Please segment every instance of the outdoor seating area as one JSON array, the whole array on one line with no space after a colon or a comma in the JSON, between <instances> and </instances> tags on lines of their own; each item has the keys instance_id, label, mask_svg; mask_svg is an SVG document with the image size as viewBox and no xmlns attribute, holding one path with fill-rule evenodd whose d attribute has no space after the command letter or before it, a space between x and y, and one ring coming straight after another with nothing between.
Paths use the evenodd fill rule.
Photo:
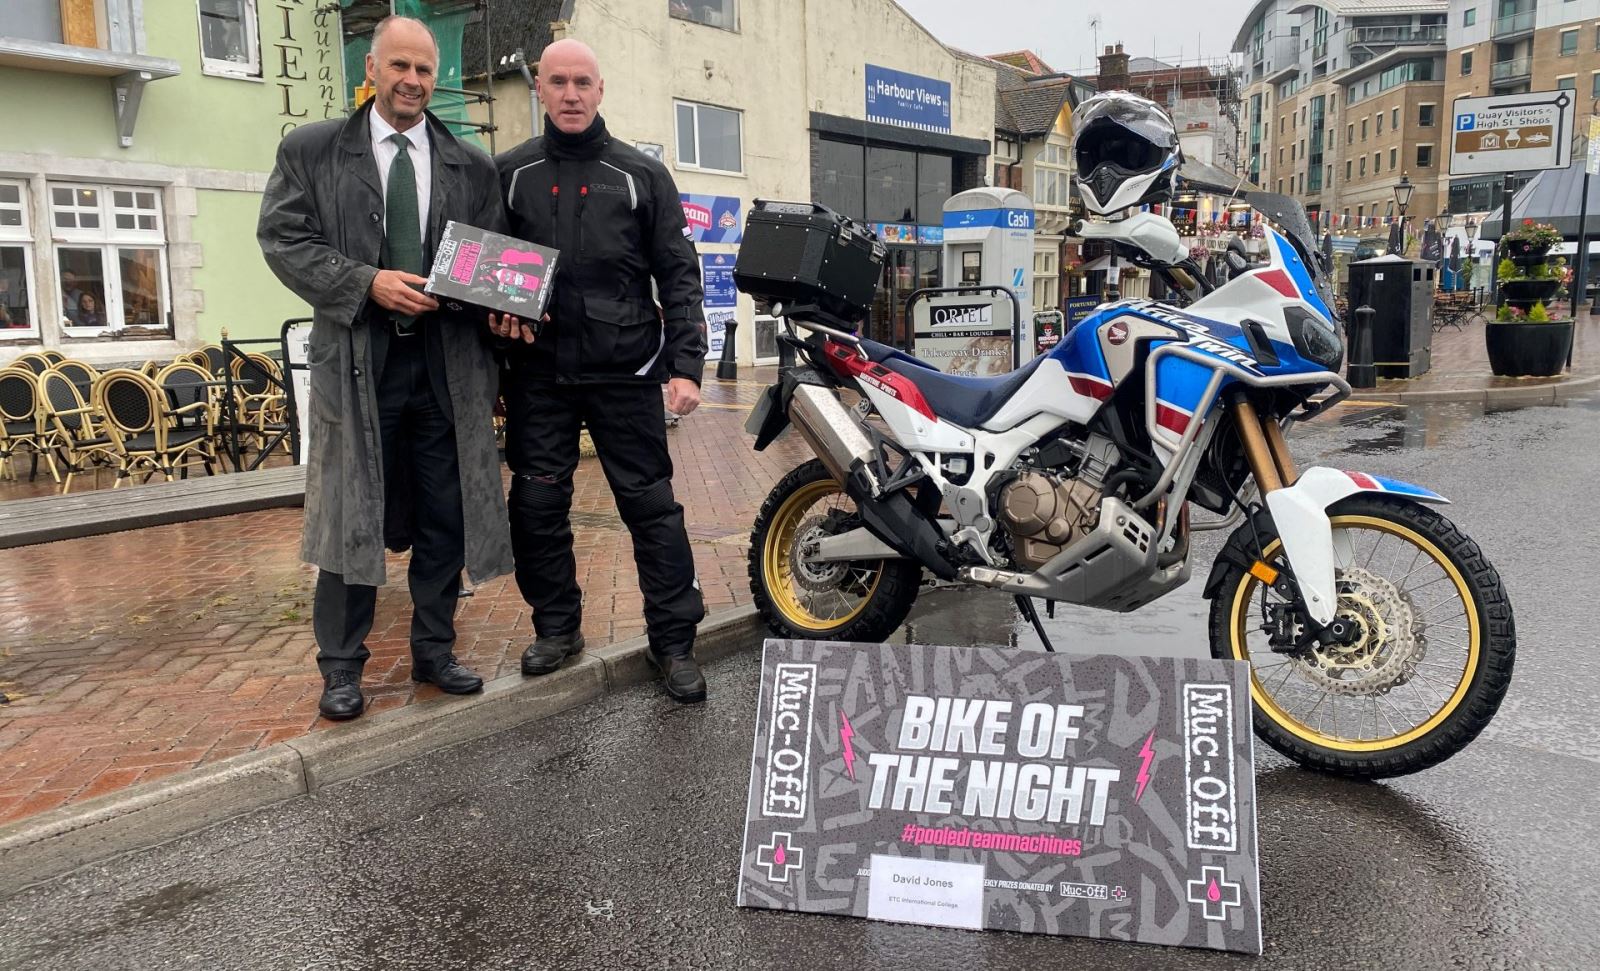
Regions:
<instances>
[{"instance_id":1,"label":"outdoor seating area","mask_svg":"<svg viewBox=\"0 0 1600 971\"><path fill-rule=\"evenodd\" d=\"M1460 331L1471 320L1487 320L1490 312L1485 309L1485 295L1481 287L1469 290L1443 291L1436 292L1432 309L1432 331L1439 332L1450 326Z\"/></svg>"},{"instance_id":2,"label":"outdoor seating area","mask_svg":"<svg viewBox=\"0 0 1600 971\"><path fill-rule=\"evenodd\" d=\"M24 354L0 370L0 480L19 481L25 463L29 481L39 478L41 464L65 495L76 481L106 469L114 474L113 489L127 482L186 479L194 469L208 475L256 468L272 454L290 454L288 407L282 368L270 357L215 343L167 362L154 361L103 371L54 351Z\"/></svg>"}]
</instances>

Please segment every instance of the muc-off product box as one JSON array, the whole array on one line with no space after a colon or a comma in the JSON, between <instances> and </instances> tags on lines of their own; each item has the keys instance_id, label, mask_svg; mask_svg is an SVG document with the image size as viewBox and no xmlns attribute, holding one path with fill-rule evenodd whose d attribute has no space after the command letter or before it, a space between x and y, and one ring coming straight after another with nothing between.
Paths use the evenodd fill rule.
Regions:
<instances>
[{"instance_id":1,"label":"muc-off product box","mask_svg":"<svg viewBox=\"0 0 1600 971\"><path fill-rule=\"evenodd\" d=\"M459 311L462 303L493 309L532 322L539 321L549 301L559 254L557 250L450 220L441 239L425 290L439 298L449 309Z\"/></svg>"},{"instance_id":2,"label":"muc-off product box","mask_svg":"<svg viewBox=\"0 0 1600 971\"><path fill-rule=\"evenodd\" d=\"M787 304L814 304L826 313L851 323L861 320L869 310L887 250L868 228L817 204L756 200L749 214L733 275L738 289L759 298Z\"/></svg>"}]
</instances>

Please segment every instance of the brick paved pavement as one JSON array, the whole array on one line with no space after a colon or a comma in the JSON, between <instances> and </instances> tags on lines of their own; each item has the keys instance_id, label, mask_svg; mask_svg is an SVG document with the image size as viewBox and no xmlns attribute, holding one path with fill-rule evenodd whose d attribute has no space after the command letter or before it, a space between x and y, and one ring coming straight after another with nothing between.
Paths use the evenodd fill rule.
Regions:
<instances>
[{"instance_id":1,"label":"brick paved pavement","mask_svg":"<svg viewBox=\"0 0 1600 971\"><path fill-rule=\"evenodd\" d=\"M1563 378L1507 378L1494 376L1489 368L1484 335L1485 320L1473 317L1458 330L1452 326L1432 335L1432 366L1428 373L1413 379L1379 379L1376 393L1439 391L1486 391L1504 388L1523 388L1533 383L1550 383ZM1577 317L1574 335L1573 366L1563 379L1591 378L1600 374L1600 318L1592 317L1585 308Z\"/></svg>"},{"instance_id":2,"label":"brick paved pavement","mask_svg":"<svg viewBox=\"0 0 1600 971\"><path fill-rule=\"evenodd\" d=\"M315 712L320 689L308 616L315 572L298 562L301 510L283 509L18 549L0 554L0 690L12 699L0 707L0 824L329 727ZM741 425L767 373L745 370L739 383L707 381L705 406L669 434L677 470L676 489L684 505L709 612L749 602L745 557L750 522L773 482L808 455L794 436L762 454L752 452ZM595 644L642 635L642 606L628 537L595 459L582 461L573 505L580 577L587 594L584 633ZM459 611L457 655L488 678L512 674L531 633L528 612L509 576L483 584ZM390 575L401 581L381 590L365 679L373 713L429 699L450 703L434 688L409 681L409 602L404 589L404 557L390 560Z\"/></svg>"}]
</instances>

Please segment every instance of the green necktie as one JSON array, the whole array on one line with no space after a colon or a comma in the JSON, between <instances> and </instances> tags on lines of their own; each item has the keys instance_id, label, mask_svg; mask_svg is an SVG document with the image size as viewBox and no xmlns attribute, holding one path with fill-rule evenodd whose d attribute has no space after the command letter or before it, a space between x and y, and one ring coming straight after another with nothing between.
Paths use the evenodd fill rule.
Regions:
<instances>
[{"instance_id":1,"label":"green necktie","mask_svg":"<svg viewBox=\"0 0 1600 971\"><path fill-rule=\"evenodd\" d=\"M390 167L385 203L386 215L384 246L388 268L424 276L428 271L423 252L418 204L416 174L409 152L412 143L404 134L394 133L387 138L399 149ZM412 316L395 314L394 319L401 332L410 331L416 318Z\"/></svg>"}]
</instances>

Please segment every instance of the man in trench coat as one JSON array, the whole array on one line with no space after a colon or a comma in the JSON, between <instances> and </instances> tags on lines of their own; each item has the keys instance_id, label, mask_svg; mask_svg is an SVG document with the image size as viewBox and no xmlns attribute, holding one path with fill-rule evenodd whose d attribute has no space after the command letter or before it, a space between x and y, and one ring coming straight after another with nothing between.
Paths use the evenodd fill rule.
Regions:
<instances>
[{"instance_id":1,"label":"man in trench coat","mask_svg":"<svg viewBox=\"0 0 1600 971\"><path fill-rule=\"evenodd\" d=\"M439 56L432 33L420 21L394 16L379 24L366 68L377 95L350 117L296 128L283 140L263 200L257 234L266 261L278 278L315 309L310 344L309 440L302 558L319 568L312 620L325 687L318 707L327 718L355 718L365 709L360 682L379 584L385 583L385 549L413 549L407 576L414 609L410 635L413 677L455 694L480 690L483 680L454 659L454 618L462 568L478 583L512 570L506 506L490 414L498 382L490 335L480 314L450 314L419 290L447 220L503 233L507 227L495 167L487 155L458 141L427 109Z\"/></svg>"}]
</instances>

